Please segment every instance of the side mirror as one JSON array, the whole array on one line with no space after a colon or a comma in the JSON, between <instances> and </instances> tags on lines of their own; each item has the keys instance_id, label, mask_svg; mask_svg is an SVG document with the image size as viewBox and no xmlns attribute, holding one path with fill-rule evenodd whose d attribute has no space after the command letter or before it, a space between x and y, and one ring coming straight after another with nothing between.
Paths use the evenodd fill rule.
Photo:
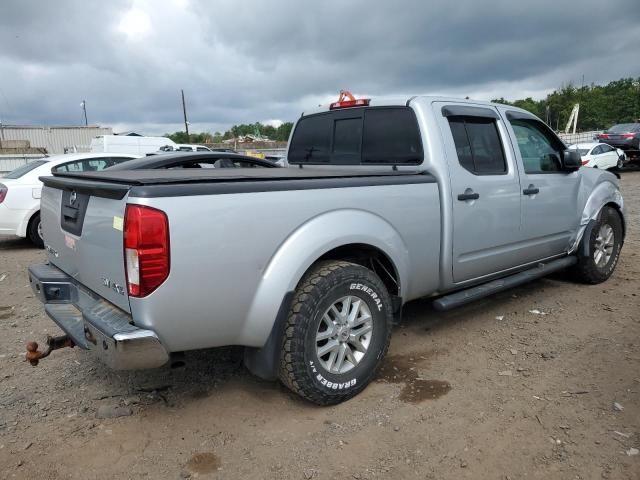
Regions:
<instances>
[{"instance_id":1,"label":"side mirror","mask_svg":"<svg viewBox=\"0 0 640 480\"><path fill-rule=\"evenodd\" d=\"M563 160L562 162L563 166L563 170L568 171L574 171L578 169L582 166L581 156L578 150L564 150L563 155Z\"/></svg>"}]
</instances>

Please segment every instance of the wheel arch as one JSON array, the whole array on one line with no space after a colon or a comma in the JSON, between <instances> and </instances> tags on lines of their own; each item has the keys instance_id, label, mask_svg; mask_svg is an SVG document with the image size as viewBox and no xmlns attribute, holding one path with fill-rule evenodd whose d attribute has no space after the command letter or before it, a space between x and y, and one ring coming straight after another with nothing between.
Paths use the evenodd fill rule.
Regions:
<instances>
[{"instance_id":1,"label":"wheel arch","mask_svg":"<svg viewBox=\"0 0 640 480\"><path fill-rule=\"evenodd\" d=\"M596 218L604 207L607 206L614 208L620 216L623 227L623 240L626 233L626 223L624 213L624 202L619 188L612 181L606 181L598 184L593 189L586 201L583 208L580 221L580 227L569 253L575 252L578 248L586 231Z\"/></svg>"},{"instance_id":2,"label":"wheel arch","mask_svg":"<svg viewBox=\"0 0 640 480\"><path fill-rule=\"evenodd\" d=\"M260 348L247 349L245 364L253 373L263 378L273 378L273 370L268 366L276 362L275 354L279 354L281 334L287 317L293 293L306 273L319 261L331 259L350 261L373 269L389 289L398 309L401 304L401 294L407 287L409 271L408 251L401 236L389 222L370 212L359 210L341 210L325 213L308 221L289 235L268 262L254 297L242 331L240 345L262 344ZM342 226L340 236L333 233L335 224ZM255 337L253 342L246 342L247 337ZM261 337L261 341L255 338L256 334Z\"/></svg>"},{"instance_id":3,"label":"wheel arch","mask_svg":"<svg viewBox=\"0 0 640 480\"><path fill-rule=\"evenodd\" d=\"M40 213L40 205L30 211L23 219L19 225L17 231L17 236L22 237L27 237L27 233L29 226L34 218L36 214Z\"/></svg>"}]
</instances>

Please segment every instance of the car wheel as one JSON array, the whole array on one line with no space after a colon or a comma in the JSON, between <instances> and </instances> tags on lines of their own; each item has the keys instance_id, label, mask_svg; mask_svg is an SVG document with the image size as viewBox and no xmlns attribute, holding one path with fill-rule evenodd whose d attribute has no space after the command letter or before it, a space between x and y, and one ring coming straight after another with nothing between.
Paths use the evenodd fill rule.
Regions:
<instances>
[{"instance_id":1,"label":"car wheel","mask_svg":"<svg viewBox=\"0 0 640 480\"><path fill-rule=\"evenodd\" d=\"M616 169L618 170L622 170L624 167L624 159L623 157L619 157L616 165Z\"/></svg>"},{"instance_id":2,"label":"car wheel","mask_svg":"<svg viewBox=\"0 0 640 480\"><path fill-rule=\"evenodd\" d=\"M39 248L44 248L44 241L42 233L42 225L39 211L37 213L33 215L29 222L27 229L27 235L29 239L33 244L35 246Z\"/></svg>"},{"instance_id":3,"label":"car wheel","mask_svg":"<svg viewBox=\"0 0 640 480\"><path fill-rule=\"evenodd\" d=\"M578 262L573 269L574 277L582 283L595 284L606 281L611 275L617 264L623 241L623 231L622 220L619 213L612 207L603 207L595 223L588 236L583 237L578 253Z\"/></svg>"},{"instance_id":4,"label":"car wheel","mask_svg":"<svg viewBox=\"0 0 640 480\"><path fill-rule=\"evenodd\" d=\"M306 274L296 290L286 326L280 364L280 379L292 391L319 405L336 404L352 397L361 391L375 378L389 346L393 316L390 297L383 283L375 273L363 266L343 261L320 262Z\"/></svg>"}]
</instances>

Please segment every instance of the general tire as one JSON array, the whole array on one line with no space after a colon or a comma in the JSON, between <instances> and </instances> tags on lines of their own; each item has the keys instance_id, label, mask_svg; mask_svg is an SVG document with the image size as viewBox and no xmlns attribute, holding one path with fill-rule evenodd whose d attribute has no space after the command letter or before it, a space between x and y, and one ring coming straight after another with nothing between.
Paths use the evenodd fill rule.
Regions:
<instances>
[{"instance_id":1,"label":"general tire","mask_svg":"<svg viewBox=\"0 0 640 480\"><path fill-rule=\"evenodd\" d=\"M383 283L375 273L363 266L343 261L324 261L317 264L306 274L297 287L289 313L283 340L279 376L284 385L302 397L319 405L331 405L347 400L362 391L375 377L387 352L390 340L393 315L391 299ZM345 343L351 353L352 363L346 353L340 367L349 371L329 371L336 368ZM318 355L329 346L329 342L336 342L340 345L332 364L331 353ZM361 350L368 339L368 345L363 355L357 358L362 352L349 343L352 337ZM350 312L354 320L343 319L343 312ZM371 328L369 338L366 333L355 338L365 328ZM323 336L332 335L336 330L340 332L332 338L317 340ZM337 318L332 329L327 325ZM372 322L368 323L367 311ZM348 326L359 324L353 328Z\"/></svg>"},{"instance_id":2,"label":"general tire","mask_svg":"<svg viewBox=\"0 0 640 480\"><path fill-rule=\"evenodd\" d=\"M30 220L27 229L27 235L30 241L38 248L44 248L44 243L43 239L40 234L41 229L40 225L41 221L40 214L39 212L34 214Z\"/></svg>"},{"instance_id":3,"label":"general tire","mask_svg":"<svg viewBox=\"0 0 640 480\"><path fill-rule=\"evenodd\" d=\"M575 279L583 283L592 284L597 284L605 281L610 277L614 270L618 261L623 241L623 229L622 220L618 211L610 207L604 207L598 216L596 222L588 236L583 237L582 241L577 254L578 262L573 268L573 272ZM596 251L606 238L603 238L603 233L608 231L607 226L610 227L613 236L609 259L596 264ZM585 255L585 242L588 242L586 251L589 255Z\"/></svg>"}]
</instances>

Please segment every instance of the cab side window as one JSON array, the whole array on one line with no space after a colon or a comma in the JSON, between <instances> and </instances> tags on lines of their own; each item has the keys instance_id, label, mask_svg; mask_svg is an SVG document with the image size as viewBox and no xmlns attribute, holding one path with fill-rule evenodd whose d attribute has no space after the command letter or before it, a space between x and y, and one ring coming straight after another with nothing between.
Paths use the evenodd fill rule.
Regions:
<instances>
[{"instance_id":1,"label":"cab side window","mask_svg":"<svg viewBox=\"0 0 640 480\"><path fill-rule=\"evenodd\" d=\"M515 134L517 140L517 144L522 158L524 169L527 174L551 173L558 172L562 170L560 161L564 147L560 141L549 133L541 123L535 120L521 119L511 119L510 122Z\"/></svg>"},{"instance_id":2,"label":"cab side window","mask_svg":"<svg viewBox=\"0 0 640 480\"><path fill-rule=\"evenodd\" d=\"M471 116L467 117L457 116L450 116L449 122L453 137L459 162L463 168L476 175L498 175L507 173L507 166L504 152L495 119Z\"/></svg>"}]
</instances>

